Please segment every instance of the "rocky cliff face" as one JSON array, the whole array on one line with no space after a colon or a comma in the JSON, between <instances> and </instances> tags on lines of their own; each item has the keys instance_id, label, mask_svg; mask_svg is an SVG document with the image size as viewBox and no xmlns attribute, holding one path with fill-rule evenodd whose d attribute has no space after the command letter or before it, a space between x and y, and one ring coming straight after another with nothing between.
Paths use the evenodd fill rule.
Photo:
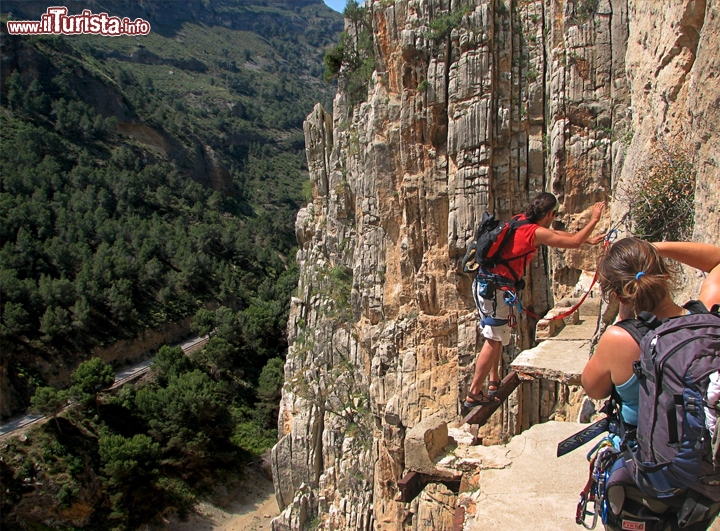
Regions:
<instances>
[{"instance_id":1,"label":"rocky cliff face","mask_svg":"<svg viewBox=\"0 0 720 531\"><path fill-rule=\"evenodd\" d=\"M397 483L404 473L405 432L433 413L457 419L459 400L470 381L474 359L481 346L470 290L470 278L461 272L460 260L481 214L487 209L505 218L520 211L534 192L548 189L560 197L561 208L556 227L572 231L586 223L593 202L609 199L616 183L633 180L633 166L649 155L648 146L662 135L693 135L698 172L697 213L707 222L695 229L699 240L719 241L714 154L718 88L714 82L718 25L714 8L700 1L654 2L583 0L445 2L440 0L369 2L375 40L376 66L366 103L352 107L341 83L331 115L318 106L308 118L304 130L314 199L297 217L301 277L289 324L290 348L279 425L281 438L273 453L277 498L283 514L273 522L273 529L451 529L455 498L443 485L429 487L411 504L396 503ZM541 315L554 300L572 293L582 270L593 270L597 250L539 252L528 273L524 304ZM481 434L487 443L503 439L552 416L556 404L564 400L569 390L546 381L523 385ZM522 315L514 342L503 354L505 364L533 342L532 324ZM443 35L441 21L453 29ZM624 213L616 207L615 220Z\"/></svg>"},{"instance_id":2,"label":"rocky cliff face","mask_svg":"<svg viewBox=\"0 0 720 531\"><path fill-rule=\"evenodd\" d=\"M720 193L717 188L719 173L720 124L718 117L720 98L720 84L717 79L720 58L716 52L720 38L720 10L716 1L668 1L661 4L637 2L630 3L629 18L630 33L626 63L631 100L631 131L635 134L627 149L626 160L615 185L617 189L632 188L640 170L652 163L659 151L661 158L671 159L673 152L679 149L687 152L696 172L693 241L720 244ZM686 271L678 300L685 300L697 295L703 276L694 271ZM614 207L614 217L619 218L628 206L619 200Z\"/></svg>"}]
</instances>

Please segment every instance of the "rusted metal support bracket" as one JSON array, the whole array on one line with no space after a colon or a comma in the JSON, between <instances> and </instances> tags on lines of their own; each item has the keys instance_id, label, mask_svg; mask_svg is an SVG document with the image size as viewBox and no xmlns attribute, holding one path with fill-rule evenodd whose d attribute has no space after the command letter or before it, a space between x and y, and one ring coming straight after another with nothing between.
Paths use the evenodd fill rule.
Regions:
<instances>
[{"instance_id":1,"label":"rusted metal support bracket","mask_svg":"<svg viewBox=\"0 0 720 531\"><path fill-rule=\"evenodd\" d=\"M474 408L462 419L461 424L481 425L485 424L495 411L500 408L502 404L509 396L522 382L515 371L511 371L502 381L497 393L497 401L487 404L480 405Z\"/></svg>"},{"instance_id":2,"label":"rusted metal support bracket","mask_svg":"<svg viewBox=\"0 0 720 531\"><path fill-rule=\"evenodd\" d=\"M465 507L461 505L458 505L454 514L452 531L462 531L463 529L465 517Z\"/></svg>"},{"instance_id":3,"label":"rusted metal support bracket","mask_svg":"<svg viewBox=\"0 0 720 531\"><path fill-rule=\"evenodd\" d=\"M396 500L397 502L409 503L421 492L428 483L442 483L453 492L458 493L459 491L462 474L457 474L451 477L445 476L435 476L412 471L405 475L402 479L398 481L398 488L400 493Z\"/></svg>"}]
</instances>

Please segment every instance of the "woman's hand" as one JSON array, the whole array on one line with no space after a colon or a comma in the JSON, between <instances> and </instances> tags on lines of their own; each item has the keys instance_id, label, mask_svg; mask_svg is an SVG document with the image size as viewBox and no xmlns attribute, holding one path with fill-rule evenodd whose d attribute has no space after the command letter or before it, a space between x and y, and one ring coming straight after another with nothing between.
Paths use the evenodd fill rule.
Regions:
<instances>
[{"instance_id":1,"label":"woman's hand","mask_svg":"<svg viewBox=\"0 0 720 531\"><path fill-rule=\"evenodd\" d=\"M602 213L606 203L603 201L599 202L597 202L593 207L592 215L591 219L596 222L600 220Z\"/></svg>"},{"instance_id":2,"label":"woman's hand","mask_svg":"<svg viewBox=\"0 0 720 531\"><path fill-rule=\"evenodd\" d=\"M570 234L563 231L549 229L542 226L538 227L535 233L535 237L534 244L536 247L541 244L551 247L571 249L578 249L581 245L587 241L590 235L599 221L600 217L605 206L605 202L598 202L593 206L592 217L588 224L574 234ZM593 239L598 242L605 236L600 236Z\"/></svg>"},{"instance_id":3,"label":"woman's hand","mask_svg":"<svg viewBox=\"0 0 720 531\"><path fill-rule=\"evenodd\" d=\"M597 224L600 219L606 203L603 201L594 204L591 217L591 224ZM585 243L596 245L604 241L606 235L602 234L588 239Z\"/></svg>"}]
</instances>

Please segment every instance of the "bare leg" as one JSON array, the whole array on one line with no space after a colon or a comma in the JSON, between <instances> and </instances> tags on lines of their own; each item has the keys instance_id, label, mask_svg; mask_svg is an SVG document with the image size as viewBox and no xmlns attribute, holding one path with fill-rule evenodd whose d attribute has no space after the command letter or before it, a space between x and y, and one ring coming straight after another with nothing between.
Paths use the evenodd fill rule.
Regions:
<instances>
[{"instance_id":1,"label":"bare leg","mask_svg":"<svg viewBox=\"0 0 720 531\"><path fill-rule=\"evenodd\" d=\"M501 355L501 350L492 366L490 371L488 384L487 389L488 395L492 397L496 397L501 383L499 370Z\"/></svg>"},{"instance_id":2,"label":"bare leg","mask_svg":"<svg viewBox=\"0 0 720 531\"><path fill-rule=\"evenodd\" d=\"M493 374L492 379L498 381L498 364L502 349L502 343L496 340L486 339L476 361L475 371L472 383L469 391L474 394L479 395L482 390L482 385L488 374Z\"/></svg>"},{"instance_id":3,"label":"bare leg","mask_svg":"<svg viewBox=\"0 0 720 531\"><path fill-rule=\"evenodd\" d=\"M490 372L490 381L496 382L500 382L499 367L500 363L499 363L501 355L501 348L497 354L495 364L494 362L492 366Z\"/></svg>"}]
</instances>

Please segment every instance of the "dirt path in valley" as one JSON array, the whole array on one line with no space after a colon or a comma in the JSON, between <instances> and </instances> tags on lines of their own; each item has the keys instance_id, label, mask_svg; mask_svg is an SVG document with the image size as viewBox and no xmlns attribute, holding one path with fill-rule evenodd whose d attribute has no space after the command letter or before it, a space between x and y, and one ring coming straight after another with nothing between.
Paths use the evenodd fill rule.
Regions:
<instances>
[{"instance_id":1,"label":"dirt path in valley","mask_svg":"<svg viewBox=\"0 0 720 531\"><path fill-rule=\"evenodd\" d=\"M166 530L171 531L269 531L271 519L279 514L272 482L263 471L253 468L249 468L243 479L224 486L219 486L213 495L196 506L195 513L190 516L187 521L183 522L176 517L172 517L166 525Z\"/></svg>"}]
</instances>

